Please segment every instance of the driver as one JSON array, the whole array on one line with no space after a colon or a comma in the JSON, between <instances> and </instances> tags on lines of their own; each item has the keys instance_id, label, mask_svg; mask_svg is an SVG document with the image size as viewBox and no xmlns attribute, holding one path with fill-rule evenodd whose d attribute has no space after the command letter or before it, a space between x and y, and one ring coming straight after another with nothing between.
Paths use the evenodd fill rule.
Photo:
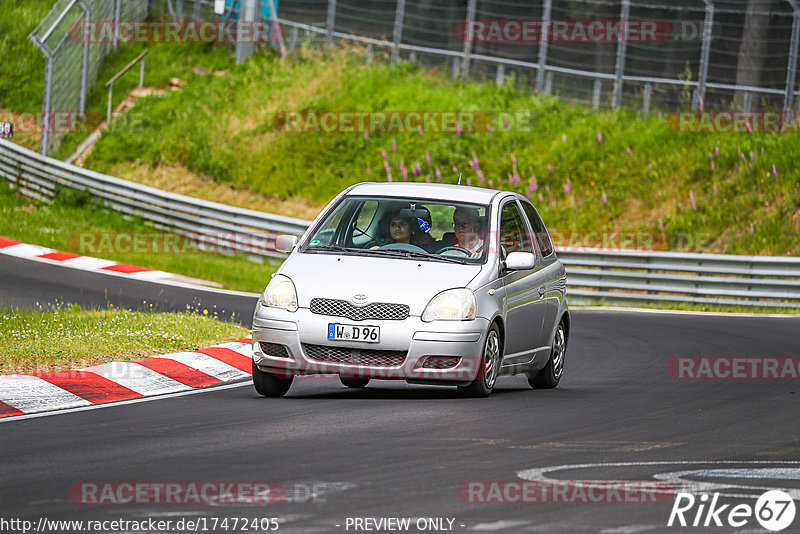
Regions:
<instances>
[{"instance_id":1,"label":"driver","mask_svg":"<svg viewBox=\"0 0 800 534\"><path fill-rule=\"evenodd\" d=\"M456 208L453 214L453 226L455 234L455 239L454 246L459 246L471 252L473 257L477 257L481 255L483 251L484 242L480 235L481 219L478 208L466 207L461 206Z\"/></svg>"}]
</instances>

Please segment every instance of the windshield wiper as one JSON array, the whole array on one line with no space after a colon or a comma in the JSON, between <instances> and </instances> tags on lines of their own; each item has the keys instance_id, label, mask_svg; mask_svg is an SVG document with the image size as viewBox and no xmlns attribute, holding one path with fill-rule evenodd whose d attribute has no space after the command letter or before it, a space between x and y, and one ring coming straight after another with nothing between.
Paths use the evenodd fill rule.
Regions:
<instances>
[{"instance_id":1,"label":"windshield wiper","mask_svg":"<svg viewBox=\"0 0 800 534\"><path fill-rule=\"evenodd\" d=\"M447 256L442 256L435 254L426 252L410 251L405 251L408 257L423 258L429 258L429 259L461 264L466 264L465 259Z\"/></svg>"}]
</instances>

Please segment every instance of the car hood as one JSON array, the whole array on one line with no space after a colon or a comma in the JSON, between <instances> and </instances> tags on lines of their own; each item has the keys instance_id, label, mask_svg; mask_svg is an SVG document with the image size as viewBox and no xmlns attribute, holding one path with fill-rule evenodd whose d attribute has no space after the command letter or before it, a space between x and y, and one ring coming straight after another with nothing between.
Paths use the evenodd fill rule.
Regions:
<instances>
[{"instance_id":1,"label":"car hood","mask_svg":"<svg viewBox=\"0 0 800 534\"><path fill-rule=\"evenodd\" d=\"M481 265L447 263L438 261L417 260L316 253L312 254L293 253L278 271L292 279L296 288L299 307L308 308L312 298L325 298L345 300L356 305L364 305L375 302L408 304L411 315L420 316L431 298L440 292L451 288L464 287L481 272ZM357 294L367 297L362 302L354 299Z\"/></svg>"}]
</instances>

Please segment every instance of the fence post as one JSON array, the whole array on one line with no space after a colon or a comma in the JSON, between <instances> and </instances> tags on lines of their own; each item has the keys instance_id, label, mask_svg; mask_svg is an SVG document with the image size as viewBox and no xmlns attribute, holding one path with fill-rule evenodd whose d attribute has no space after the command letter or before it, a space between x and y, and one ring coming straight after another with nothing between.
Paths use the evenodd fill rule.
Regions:
<instances>
[{"instance_id":1,"label":"fence post","mask_svg":"<svg viewBox=\"0 0 800 534\"><path fill-rule=\"evenodd\" d=\"M336 0L329 0L328 5L327 19L326 26L326 45L332 45L334 41L335 13L336 13Z\"/></svg>"},{"instance_id":2,"label":"fence post","mask_svg":"<svg viewBox=\"0 0 800 534\"><path fill-rule=\"evenodd\" d=\"M549 96L550 95L552 94L552 90L554 74L552 71L548 71L545 77L545 94Z\"/></svg>"},{"instance_id":3,"label":"fence post","mask_svg":"<svg viewBox=\"0 0 800 534\"><path fill-rule=\"evenodd\" d=\"M40 153L47 157L49 138L49 119L52 95L53 73L54 66L53 65L54 59L53 55L47 47L37 40L33 41L42 51L46 57L45 71L44 94L42 110L41 139L40 137Z\"/></svg>"},{"instance_id":4,"label":"fence post","mask_svg":"<svg viewBox=\"0 0 800 534\"><path fill-rule=\"evenodd\" d=\"M194 0L194 6L193 19L196 23L200 20L201 8L201 0Z\"/></svg>"},{"instance_id":5,"label":"fence post","mask_svg":"<svg viewBox=\"0 0 800 534\"><path fill-rule=\"evenodd\" d=\"M113 41L113 49L116 51L119 45L119 27L121 19L121 0L114 0L114 18Z\"/></svg>"},{"instance_id":6,"label":"fence post","mask_svg":"<svg viewBox=\"0 0 800 534\"><path fill-rule=\"evenodd\" d=\"M84 0L80 0L80 4L84 11L84 17L85 27L82 33L82 49L80 82L79 111L81 114L85 113L88 87L89 51L89 26L92 16L91 6ZM119 23L117 19L114 30L115 42L118 38L118 29Z\"/></svg>"},{"instance_id":7,"label":"fence post","mask_svg":"<svg viewBox=\"0 0 800 534\"><path fill-rule=\"evenodd\" d=\"M391 59L391 63L395 63L399 60L400 48L400 44L402 39L403 23L404 25L405 0L397 0L393 37L393 45Z\"/></svg>"},{"instance_id":8,"label":"fence post","mask_svg":"<svg viewBox=\"0 0 800 534\"><path fill-rule=\"evenodd\" d=\"M552 15L552 0L545 0L543 8L543 21L541 39L539 46L538 62L537 81L537 92L541 93L544 87L545 79L546 66L549 49L550 32L552 21L550 20Z\"/></svg>"},{"instance_id":9,"label":"fence post","mask_svg":"<svg viewBox=\"0 0 800 534\"><path fill-rule=\"evenodd\" d=\"M298 37L298 28L295 26L293 26L290 32L289 51L294 51L295 49Z\"/></svg>"},{"instance_id":10,"label":"fence post","mask_svg":"<svg viewBox=\"0 0 800 534\"><path fill-rule=\"evenodd\" d=\"M593 94L592 107L595 111L599 110L600 106L601 95L602 87L602 81L600 78L596 78L594 82Z\"/></svg>"},{"instance_id":11,"label":"fence post","mask_svg":"<svg viewBox=\"0 0 800 534\"><path fill-rule=\"evenodd\" d=\"M374 46L373 43L369 43L367 47L365 62L368 66L370 64L372 59Z\"/></svg>"},{"instance_id":12,"label":"fence post","mask_svg":"<svg viewBox=\"0 0 800 534\"><path fill-rule=\"evenodd\" d=\"M463 54L463 65L461 69L461 77L462 81L467 81L469 75L470 63L470 57L472 49L473 33L473 24L475 17L477 0L468 0L466 21L467 29L466 37Z\"/></svg>"},{"instance_id":13,"label":"fence post","mask_svg":"<svg viewBox=\"0 0 800 534\"><path fill-rule=\"evenodd\" d=\"M256 0L241 0L240 7L240 16L237 25L237 40L235 52L235 61L237 65L246 60L253 52L254 46L252 40L245 42L246 33L251 33L244 29L244 26L253 22L256 17Z\"/></svg>"},{"instance_id":14,"label":"fence post","mask_svg":"<svg viewBox=\"0 0 800 534\"><path fill-rule=\"evenodd\" d=\"M788 112L792 111L794 107L794 96L797 72L798 50L800 43L800 2L797 0L788 0L793 10L792 40L790 45L789 62L787 76L784 110Z\"/></svg>"},{"instance_id":15,"label":"fence post","mask_svg":"<svg viewBox=\"0 0 800 534\"><path fill-rule=\"evenodd\" d=\"M692 105L692 109L698 109L705 98L707 78L710 56L715 10L713 0L704 0L706 5L706 11L703 30L702 47L698 78L698 87L694 94Z\"/></svg>"},{"instance_id":16,"label":"fence post","mask_svg":"<svg viewBox=\"0 0 800 534\"><path fill-rule=\"evenodd\" d=\"M630 0L622 0L620 19L620 24L623 31L617 48L616 67L616 74L614 90L614 107L620 109L622 102L625 66L628 34L628 27L630 11Z\"/></svg>"},{"instance_id":17,"label":"fence post","mask_svg":"<svg viewBox=\"0 0 800 534\"><path fill-rule=\"evenodd\" d=\"M452 70L452 78L455 80L458 76L461 66L461 58L457 57L453 57Z\"/></svg>"},{"instance_id":18,"label":"fence post","mask_svg":"<svg viewBox=\"0 0 800 534\"><path fill-rule=\"evenodd\" d=\"M498 86L502 86L504 82L504 76L505 66L502 62L497 65L496 74L496 85Z\"/></svg>"},{"instance_id":19,"label":"fence post","mask_svg":"<svg viewBox=\"0 0 800 534\"><path fill-rule=\"evenodd\" d=\"M651 100L653 85L650 83L646 83L644 87L643 102L643 114L645 118L649 117L650 111Z\"/></svg>"}]
</instances>

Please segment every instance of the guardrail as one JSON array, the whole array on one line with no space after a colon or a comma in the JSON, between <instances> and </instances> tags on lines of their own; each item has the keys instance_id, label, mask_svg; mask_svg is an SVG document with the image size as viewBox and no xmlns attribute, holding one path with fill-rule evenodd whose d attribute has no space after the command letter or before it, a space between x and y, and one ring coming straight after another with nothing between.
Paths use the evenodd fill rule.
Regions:
<instances>
[{"instance_id":1,"label":"guardrail","mask_svg":"<svg viewBox=\"0 0 800 534\"><path fill-rule=\"evenodd\" d=\"M557 253L567 269L570 302L575 303L595 303L620 304L669 302L726 305L749 307L800 308L800 257L769 257L570 248L560 248ZM140 216L156 225L194 238L201 242L259 256L280 256L274 249L274 239L279 234L302 235L309 225L309 221L238 208L168 192L63 163L0 139L0 176L26 195L45 200L52 199L58 187L82 189L121 213Z\"/></svg>"},{"instance_id":2,"label":"guardrail","mask_svg":"<svg viewBox=\"0 0 800 534\"><path fill-rule=\"evenodd\" d=\"M225 205L168 192L67 164L58 160L44 156L4 140L0 140L0 177L14 185L23 194L43 200L53 199L59 187L80 189L101 200L112 209L126 214L139 216L161 228L165 228L198 240L200 244L245 252L259 256L279 256L274 249L274 241L277 234L284 233L300 235L307 229L308 221Z\"/></svg>"}]
</instances>

